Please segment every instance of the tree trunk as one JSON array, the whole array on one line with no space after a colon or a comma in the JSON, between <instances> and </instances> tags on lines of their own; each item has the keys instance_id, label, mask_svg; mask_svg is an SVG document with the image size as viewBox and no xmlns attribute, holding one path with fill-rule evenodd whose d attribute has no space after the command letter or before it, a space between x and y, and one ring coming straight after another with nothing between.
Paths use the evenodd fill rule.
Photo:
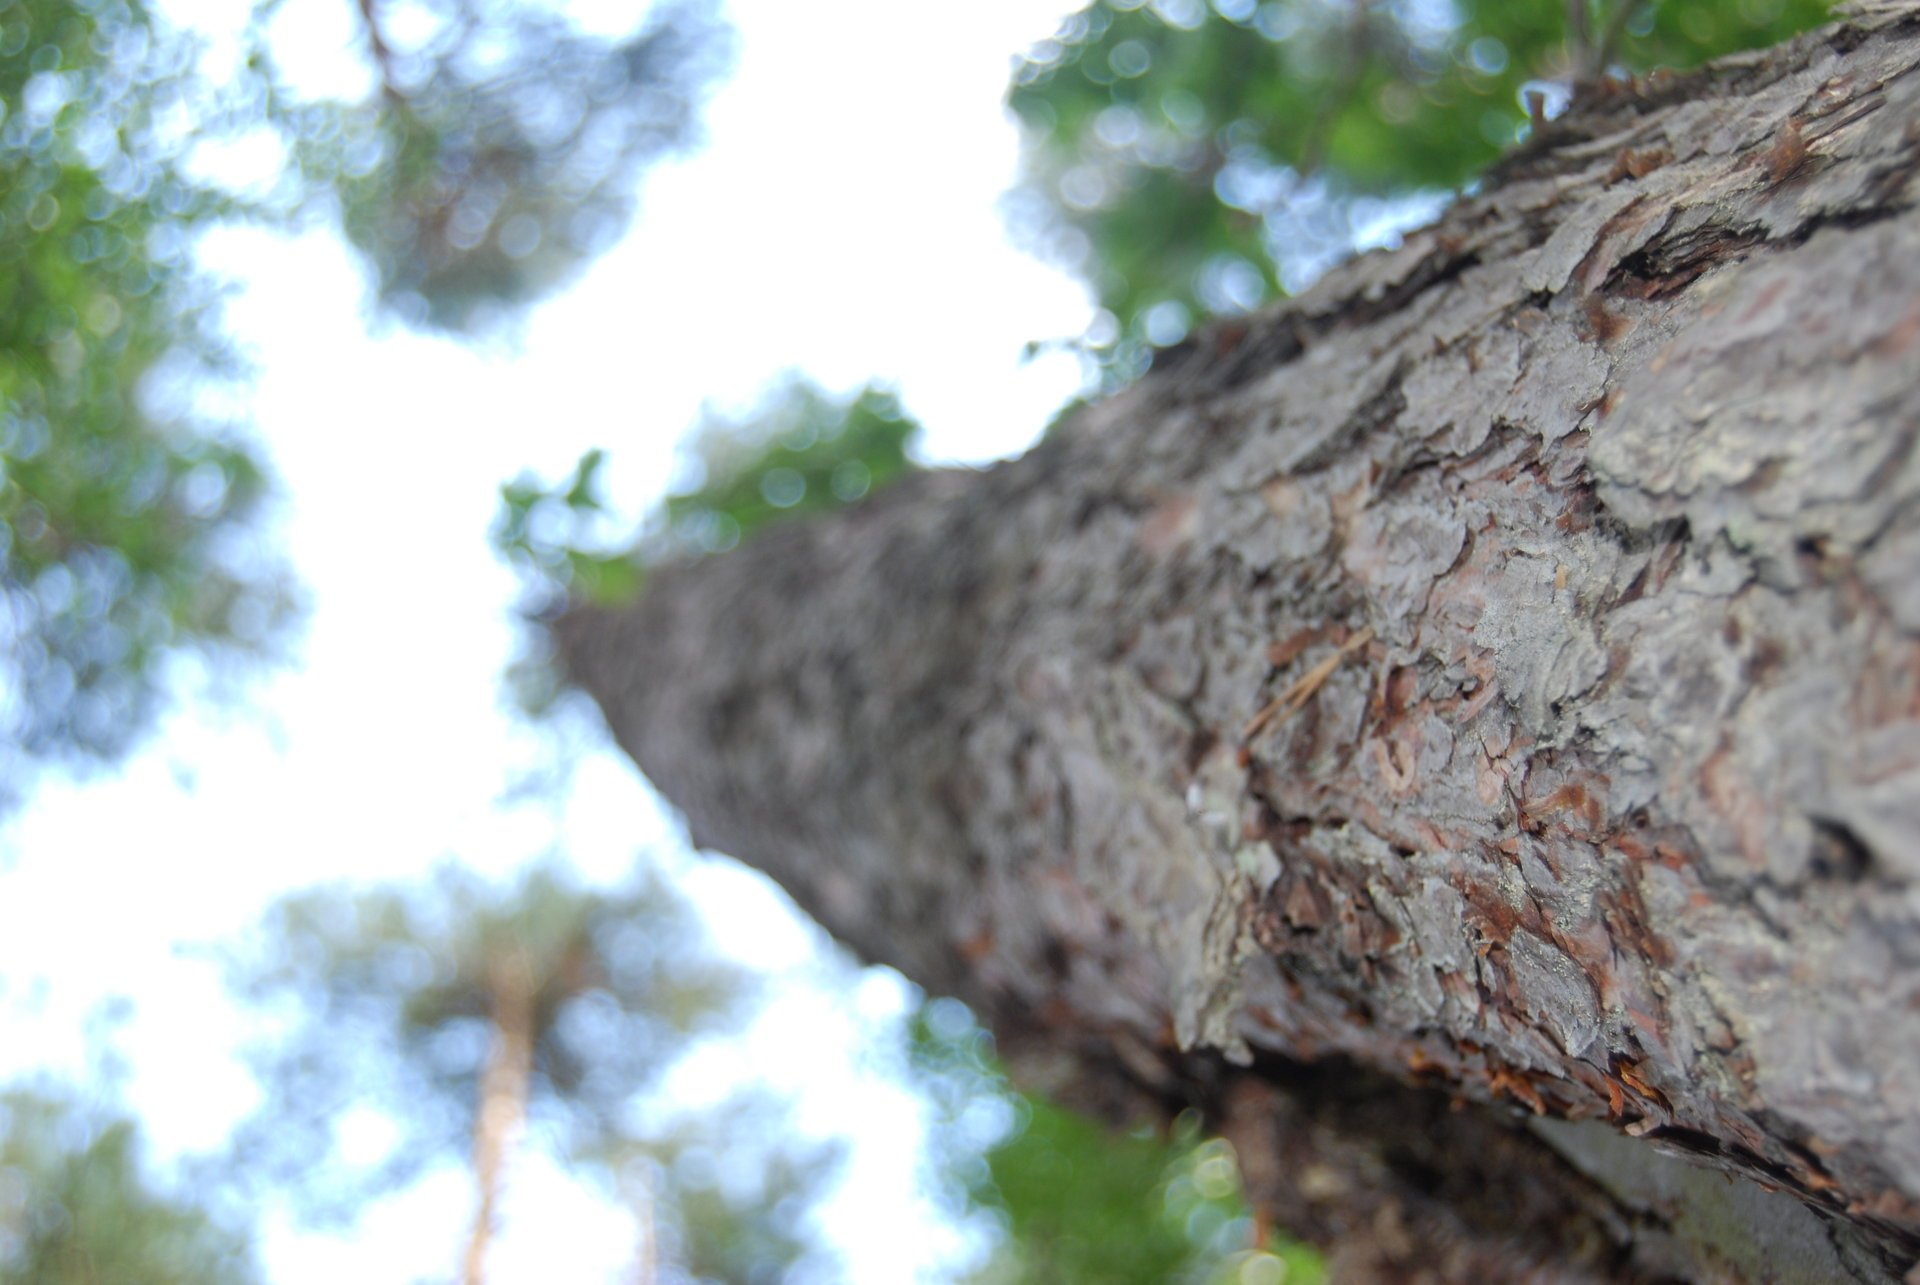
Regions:
<instances>
[{"instance_id":1,"label":"tree trunk","mask_svg":"<svg viewBox=\"0 0 1920 1285\"><path fill-rule=\"evenodd\" d=\"M499 1197L509 1152L525 1119L534 1061L535 1025L535 984L530 961L522 949L508 948L489 956L487 992L492 1004L492 1043L479 1081L474 1128L473 1165L476 1194L476 1207L463 1262L462 1285L484 1285L486 1258L496 1226Z\"/></svg>"},{"instance_id":2,"label":"tree trunk","mask_svg":"<svg viewBox=\"0 0 1920 1285\"><path fill-rule=\"evenodd\" d=\"M762 867L853 948L974 1005L1025 1082L1116 1117L1201 1101L1237 1145L1251 1194L1281 1223L1331 1244L1348 1279L1897 1279L1920 1254L1920 284L1920 12L1903 5L1858 7L1844 25L1692 74L1594 92L1426 231L1354 261L1275 311L1214 327L1018 461L980 473L922 474L835 518L771 529L736 554L659 570L629 610L572 609L554 627L562 664L600 702L618 739L708 845ZM1734 1186L1671 1155L1754 1180Z\"/></svg>"},{"instance_id":3,"label":"tree trunk","mask_svg":"<svg viewBox=\"0 0 1920 1285\"><path fill-rule=\"evenodd\" d=\"M659 1268L657 1202L649 1171L645 1163L637 1163L630 1169L630 1177L624 1182L627 1187L626 1202L634 1211L636 1235L632 1285L657 1285Z\"/></svg>"}]
</instances>

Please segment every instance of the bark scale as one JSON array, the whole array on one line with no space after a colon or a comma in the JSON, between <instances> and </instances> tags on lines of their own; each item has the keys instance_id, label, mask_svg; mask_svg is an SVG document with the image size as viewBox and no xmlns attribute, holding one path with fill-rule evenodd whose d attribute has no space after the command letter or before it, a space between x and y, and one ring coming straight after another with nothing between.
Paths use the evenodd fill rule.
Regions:
<instances>
[{"instance_id":1,"label":"bark scale","mask_svg":"<svg viewBox=\"0 0 1920 1285\"><path fill-rule=\"evenodd\" d=\"M553 626L562 664L599 701L620 744L688 818L696 841L762 867L853 948L974 1005L1028 1083L1117 1117L1200 1100L1237 1144L1252 1192L1280 1222L1337 1245L1351 1279L1898 1279L1920 1256L1920 346L1920 12L1883 3L1782 48L1590 99L1425 231L1351 263L1274 311L1212 329L1020 460L981 473L920 475L833 519L769 530L733 556L659 570L631 609L573 608ZM1673 1155L1760 1183L1732 1188Z\"/></svg>"}]
</instances>

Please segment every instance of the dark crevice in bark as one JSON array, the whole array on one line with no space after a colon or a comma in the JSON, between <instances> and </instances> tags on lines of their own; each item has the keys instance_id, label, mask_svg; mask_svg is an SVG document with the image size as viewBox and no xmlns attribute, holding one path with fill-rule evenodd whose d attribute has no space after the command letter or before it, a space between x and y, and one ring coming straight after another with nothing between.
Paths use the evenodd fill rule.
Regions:
<instances>
[{"instance_id":1,"label":"dark crevice in bark","mask_svg":"<svg viewBox=\"0 0 1920 1285\"><path fill-rule=\"evenodd\" d=\"M1815 815L1812 819L1816 845L1812 865L1813 872L1821 878L1856 883L1867 876L1874 864L1871 851L1845 822Z\"/></svg>"},{"instance_id":2,"label":"dark crevice in bark","mask_svg":"<svg viewBox=\"0 0 1920 1285\"><path fill-rule=\"evenodd\" d=\"M1752 247L1765 241L1765 230L1756 227L1738 228L1707 224L1669 239L1658 239L1621 261L1601 285L1603 291L1646 301L1658 301L1684 290L1709 269L1741 260Z\"/></svg>"},{"instance_id":3,"label":"dark crevice in bark","mask_svg":"<svg viewBox=\"0 0 1920 1285\"><path fill-rule=\"evenodd\" d=\"M1211 323L1198 335L1154 352L1153 373L1182 382L1182 399L1196 401L1222 394L1297 360L1313 344L1343 331L1358 329L1398 313L1425 292L1449 284L1480 263L1478 252L1449 253L1444 246L1422 258L1406 277L1376 297L1360 296L1340 301L1342 306L1293 319L1280 330L1239 320Z\"/></svg>"},{"instance_id":4,"label":"dark crevice in bark","mask_svg":"<svg viewBox=\"0 0 1920 1285\"><path fill-rule=\"evenodd\" d=\"M1445 1092L1407 1086L1337 1058L1309 1066L1263 1056L1248 1071L1226 1075L1213 1094L1210 1118L1242 1155L1262 1157L1247 1172L1249 1195L1292 1227L1334 1250L1341 1278L1384 1281L1591 1280L1654 1282L1673 1278L1633 1262L1635 1221L1621 1217L1610 1196L1526 1131L1517 1115L1465 1111Z\"/></svg>"}]
</instances>

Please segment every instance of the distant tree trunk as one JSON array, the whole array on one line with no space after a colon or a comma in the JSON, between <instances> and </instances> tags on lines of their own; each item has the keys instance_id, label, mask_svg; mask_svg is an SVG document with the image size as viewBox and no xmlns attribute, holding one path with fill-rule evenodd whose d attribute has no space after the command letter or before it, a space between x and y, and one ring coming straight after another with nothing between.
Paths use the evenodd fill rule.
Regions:
<instances>
[{"instance_id":1,"label":"distant tree trunk","mask_svg":"<svg viewBox=\"0 0 1920 1285\"><path fill-rule=\"evenodd\" d=\"M508 1154L525 1119L533 1067L535 1038L535 985L531 964L522 951L505 949L488 960L488 991L492 1004L492 1042L478 1087L473 1148L476 1208L463 1263L462 1285L484 1285L486 1258L496 1226L499 1195Z\"/></svg>"},{"instance_id":2,"label":"distant tree trunk","mask_svg":"<svg viewBox=\"0 0 1920 1285\"><path fill-rule=\"evenodd\" d=\"M735 554L657 571L632 609L573 609L554 628L563 662L703 844L761 866L853 948L974 1005L1025 1082L1119 1118L1200 1101L1237 1146L1251 1194L1277 1222L1331 1245L1345 1279L1898 1279L1920 1254L1920 321L1920 15L1884 4L1789 46L1627 89L1597 90L1431 228L1349 264L1278 310L1211 329L1019 461L984 472L921 475L836 518L772 529Z\"/></svg>"},{"instance_id":3,"label":"distant tree trunk","mask_svg":"<svg viewBox=\"0 0 1920 1285\"><path fill-rule=\"evenodd\" d=\"M658 1285L658 1226L654 1187L645 1165L636 1165L631 1172L629 1193L626 1201L634 1210L636 1233L633 1279L634 1285Z\"/></svg>"}]
</instances>

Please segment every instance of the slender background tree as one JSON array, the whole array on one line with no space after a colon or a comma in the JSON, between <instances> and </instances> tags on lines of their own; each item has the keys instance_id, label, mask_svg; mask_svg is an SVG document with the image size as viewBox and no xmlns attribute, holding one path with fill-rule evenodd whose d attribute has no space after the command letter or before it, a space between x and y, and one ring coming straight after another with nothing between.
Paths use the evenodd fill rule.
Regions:
<instances>
[{"instance_id":1,"label":"slender background tree","mask_svg":"<svg viewBox=\"0 0 1920 1285\"><path fill-rule=\"evenodd\" d=\"M510 888L492 888L449 866L431 887L307 894L281 904L230 966L237 991L276 1019L257 1059L267 1099L237 1141L240 1172L259 1174L313 1215L350 1220L371 1200L415 1181L430 1167L463 1155L474 1187L474 1211L461 1260L461 1280L482 1282L504 1184L530 1122L561 1157L602 1154L631 1132L630 1118L644 1091L672 1066L691 1038L733 1023L747 978L705 949L689 908L655 878L646 877L625 893L585 889L550 867L534 867ZM372 1113L391 1123L385 1154L365 1165L342 1153L342 1121Z\"/></svg>"}]
</instances>

